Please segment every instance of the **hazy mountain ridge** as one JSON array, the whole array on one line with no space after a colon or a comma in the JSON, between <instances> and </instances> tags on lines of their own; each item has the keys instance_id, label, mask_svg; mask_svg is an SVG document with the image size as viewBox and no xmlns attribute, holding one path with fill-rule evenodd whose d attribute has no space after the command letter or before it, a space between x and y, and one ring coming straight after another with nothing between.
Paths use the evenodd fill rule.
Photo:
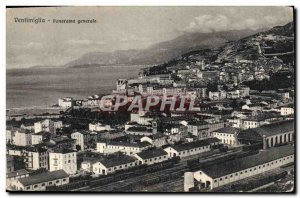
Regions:
<instances>
[{"instance_id":1,"label":"hazy mountain ridge","mask_svg":"<svg viewBox=\"0 0 300 198\"><path fill-rule=\"evenodd\" d=\"M201 49L212 48L218 47L223 45L227 42L234 41L249 35L257 33L259 31L252 30L248 30L228 31L223 32L201 33L186 33L172 40L159 43L155 44L148 48L143 50L121 50L113 52L94 52L85 54L81 57L77 59L66 64L65 66L69 67L73 67L87 65L108 65L131 64L135 65L139 64L144 65L155 64L159 64L167 61L177 57L187 52Z\"/></svg>"},{"instance_id":2,"label":"hazy mountain ridge","mask_svg":"<svg viewBox=\"0 0 300 198\"><path fill-rule=\"evenodd\" d=\"M206 60L206 62L215 62L217 63L234 62L238 59L241 60L259 60L260 58L271 57L275 57L276 54L282 54L280 53L291 52L286 55L279 55L279 58L283 60L286 63L291 63L294 59L294 26L293 21L283 26L277 26L268 30L257 33L235 41L230 41L219 47L211 48L204 49L191 51L168 61L162 64L152 67L147 70L145 74L148 75L161 73L165 73L167 71L166 67L177 67L190 65L198 61Z\"/></svg>"}]
</instances>

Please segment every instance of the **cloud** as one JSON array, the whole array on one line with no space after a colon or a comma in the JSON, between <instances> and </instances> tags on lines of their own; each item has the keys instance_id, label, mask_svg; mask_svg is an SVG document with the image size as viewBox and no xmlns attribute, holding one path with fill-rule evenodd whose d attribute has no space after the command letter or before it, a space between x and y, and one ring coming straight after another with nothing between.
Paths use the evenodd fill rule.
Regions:
<instances>
[{"instance_id":1,"label":"cloud","mask_svg":"<svg viewBox=\"0 0 300 198\"><path fill-rule=\"evenodd\" d=\"M185 31L192 32L200 32L207 33L211 32L218 31L226 30L230 24L230 21L227 16L223 15L218 15L214 16L210 15L203 15L201 16L195 17L185 29Z\"/></svg>"},{"instance_id":2,"label":"cloud","mask_svg":"<svg viewBox=\"0 0 300 198\"><path fill-rule=\"evenodd\" d=\"M217 15L201 15L194 18L193 19L187 26L184 30L184 31L189 32L197 32L208 33L218 31L240 30L245 29L258 29L264 27L272 27L276 24L285 22L284 19L274 16L269 15L260 17L249 17L245 16L237 17L232 13L228 15L219 14Z\"/></svg>"}]
</instances>

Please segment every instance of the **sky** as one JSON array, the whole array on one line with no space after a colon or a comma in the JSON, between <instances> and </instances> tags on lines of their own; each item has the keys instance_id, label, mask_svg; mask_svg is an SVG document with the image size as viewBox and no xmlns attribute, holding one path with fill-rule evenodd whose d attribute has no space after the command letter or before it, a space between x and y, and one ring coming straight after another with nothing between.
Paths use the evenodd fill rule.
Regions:
<instances>
[{"instance_id":1,"label":"sky","mask_svg":"<svg viewBox=\"0 0 300 198\"><path fill-rule=\"evenodd\" d=\"M156 43L173 39L187 32L202 32L207 33L215 31L268 28L279 25L284 25L293 20L293 13L292 8L288 7L47 7L45 8L7 8L6 13L6 56L7 68L25 68L38 65L56 66L65 64L80 57L86 53L93 52L107 52L119 50L138 49L144 49ZM70 24L52 23L53 19L59 20L76 19L95 19L98 23L84 24ZM15 23L15 17L22 18L40 18L50 19L50 22L42 23Z\"/></svg>"}]
</instances>

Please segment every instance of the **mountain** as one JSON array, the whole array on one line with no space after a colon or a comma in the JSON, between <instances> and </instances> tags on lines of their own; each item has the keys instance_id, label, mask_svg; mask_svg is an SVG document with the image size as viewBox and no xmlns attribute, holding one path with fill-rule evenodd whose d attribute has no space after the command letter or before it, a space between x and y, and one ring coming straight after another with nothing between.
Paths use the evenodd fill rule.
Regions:
<instances>
[{"instance_id":1,"label":"mountain","mask_svg":"<svg viewBox=\"0 0 300 198\"><path fill-rule=\"evenodd\" d=\"M216 62L223 62L230 61L238 59L256 60L259 58L268 57L272 56L272 54L280 56L279 58L286 60L290 60L290 55L286 56L286 52L294 52L294 26L293 21L283 26L278 26L274 27L269 30L258 33L233 42L230 42L219 48L219 53L218 51Z\"/></svg>"},{"instance_id":2,"label":"mountain","mask_svg":"<svg viewBox=\"0 0 300 198\"><path fill-rule=\"evenodd\" d=\"M158 64L162 63L179 56L190 51L209 48L213 48L221 46L228 42L237 40L242 38L259 32L258 30L248 30L228 31L221 32L203 33L186 33L174 39L156 44L153 45L146 49L142 50L121 50L113 52L94 52L85 54L81 57L77 59L66 64L67 67L82 67L91 65L95 66L96 65L115 65L126 64L141 65Z\"/></svg>"},{"instance_id":3,"label":"mountain","mask_svg":"<svg viewBox=\"0 0 300 198\"><path fill-rule=\"evenodd\" d=\"M168 61L160 65L152 67L145 71L147 75L155 74L164 73L168 71L165 67L171 67L191 65L193 63L197 61L206 60L206 62L213 62L217 63L234 62L238 59L241 60L250 60L255 61L262 60L261 64L265 60L269 58L273 58L277 57L287 64L293 64L294 58L294 26L293 21L283 26L277 26L265 31L259 32L255 34L233 41L229 41L219 47L215 47L191 51Z\"/></svg>"}]
</instances>

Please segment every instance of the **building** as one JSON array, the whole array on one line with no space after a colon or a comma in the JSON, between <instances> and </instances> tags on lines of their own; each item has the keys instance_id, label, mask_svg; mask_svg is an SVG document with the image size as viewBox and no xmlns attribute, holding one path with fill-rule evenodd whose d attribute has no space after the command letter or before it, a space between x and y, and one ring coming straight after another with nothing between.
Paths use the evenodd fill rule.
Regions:
<instances>
[{"instance_id":1,"label":"building","mask_svg":"<svg viewBox=\"0 0 300 198\"><path fill-rule=\"evenodd\" d=\"M137 143L119 142L111 142L107 143L101 142L99 143L97 143L97 152L107 154L109 154L117 152L121 152L128 155L132 155L153 146L150 143L146 142Z\"/></svg>"},{"instance_id":2,"label":"building","mask_svg":"<svg viewBox=\"0 0 300 198\"><path fill-rule=\"evenodd\" d=\"M288 106L284 106L280 108L280 114L283 116L293 115L294 113L294 105L286 105Z\"/></svg>"},{"instance_id":3,"label":"building","mask_svg":"<svg viewBox=\"0 0 300 198\"><path fill-rule=\"evenodd\" d=\"M286 121L276 122L276 123L265 125L257 128L249 129L242 131L238 134L238 139L240 143L250 144L259 142L263 144L264 148L273 147L280 144L284 144L288 143L293 142L294 138L294 120L288 120Z\"/></svg>"},{"instance_id":4,"label":"building","mask_svg":"<svg viewBox=\"0 0 300 198\"><path fill-rule=\"evenodd\" d=\"M20 178L13 182L12 181L12 185L16 190L21 191L45 191L46 187L53 186L59 186L64 185L69 183L69 176L65 171L61 170L57 170L57 171L50 172L46 172L39 174L33 175L28 177Z\"/></svg>"},{"instance_id":5,"label":"building","mask_svg":"<svg viewBox=\"0 0 300 198\"><path fill-rule=\"evenodd\" d=\"M12 133L13 135L11 144L19 146L26 146L31 145L31 134L33 134L29 131L24 129L19 128L18 130L18 128L14 128Z\"/></svg>"},{"instance_id":6,"label":"building","mask_svg":"<svg viewBox=\"0 0 300 198\"><path fill-rule=\"evenodd\" d=\"M209 95L210 96L208 96L210 100L216 101L217 100L222 100L226 99L226 91L222 90L221 91L211 92L210 90Z\"/></svg>"},{"instance_id":7,"label":"building","mask_svg":"<svg viewBox=\"0 0 300 198\"><path fill-rule=\"evenodd\" d=\"M22 178L29 177L29 173L28 171L24 169L21 169L19 170L6 173L6 188L9 189L12 187L11 184L18 179Z\"/></svg>"},{"instance_id":8,"label":"building","mask_svg":"<svg viewBox=\"0 0 300 198\"><path fill-rule=\"evenodd\" d=\"M221 122L209 123L207 121L201 120L191 120L193 121L189 121L187 126L188 128L188 132L195 136L199 139L203 139L212 137L211 133L216 130L221 129L219 128L224 128L226 123L225 122Z\"/></svg>"},{"instance_id":9,"label":"building","mask_svg":"<svg viewBox=\"0 0 300 198\"><path fill-rule=\"evenodd\" d=\"M35 133L38 133L43 131L47 132L51 132L50 133L55 135L56 134L56 130L62 127L63 125L62 126L62 121L53 121L49 119L47 119L43 120L44 121L34 123Z\"/></svg>"},{"instance_id":10,"label":"building","mask_svg":"<svg viewBox=\"0 0 300 198\"><path fill-rule=\"evenodd\" d=\"M14 156L8 155L6 155L6 173L9 173L14 171Z\"/></svg>"},{"instance_id":11,"label":"building","mask_svg":"<svg viewBox=\"0 0 300 198\"><path fill-rule=\"evenodd\" d=\"M147 142L153 146L156 147L161 147L167 144L167 137L162 134L158 133L148 136L143 137L139 140L142 142Z\"/></svg>"},{"instance_id":12,"label":"building","mask_svg":"<svg viewBox=\"0 0 300 198\"><path fill-rule=\"evenodd\" d=\"M135 122L136 122L141 125L149 125L150 123L153 119L153 117L150 112L143 111L139 111L137 112L133 111L132 113L131 111L130 117L130 121Z\"/></svg>"},{"instance_id":13,"label":"building","mask_svg":"<svg viewBox=\"0 0 300 198\"><path fill-rule=\"evenodd\" d=\"M241 130L237 128L230 127L226 127L217 130L213 132L213 137L219 138L218 139L222 142L220 143L227 144L233 146L238 144L237 134L238 136L238 134Z\"/></svg>"},{"instance_id":14,"label":"building","mask_svg":"<svg viewBox=\"0 0 300 198\"><path fill-rule=\"evenodd\" d=\"M78 131L76 132L75 132L71 134L71 138L75 140L74 146L75 148L73 149L80 150L86 150L84 149L88 148L90 139L91 139L91 136L89 132L85 131Z\"/></svg>"},{"instance_id":15,"label":"building","mask_svg":"<svg viewBox=\"0 0 300 198\"><path fill-rule=\"evenodd\" d=\"M40 144L46 141L50 140L51 134L49 132L45 132L41 131L43 132L33 133L31 136L31 145L35 145Z\"/></svg>"},{"instance_id":16,"label":"building","mask_svg":"<svg viewBox=\"0 0 300 198\"><path fill-rule=\"evenodd\" d=\"M140 164L144 164L151 165L156 163L160 163L169 159L169 155L168 154L165 150L161 149L149 149L135 154L134 157L135 157L139 160Z\"/></svg>"},{"instance_id":17,"label":"building","mask_svg":"<svg viewBox=\"0 0 300 198\"><path fill-rule=\"evenodd\" d=\"M107 131L114 130L109 126L111 125L104 125L101 123L90 123L89 126L89 131Z\"/></svg>"},{"instance_id":18,"label":"building","mask_svg":"<svg viewBox=\"0 0 300 198\"><path fill-rule=\"evenodd\" d=\"M58 99L58 106L64 108L68 108L72 107L73 103L73 98L71 97L64 97L66 98L62 98Z\"/></svg>"},{"instance_id":19,"label":"building","mask_svg":"<svg viewBox=\"0 0 300 198\"><path fill-rule=\"evenodd\" d=\"M76 173L77 171L77 152L73 151L74 150L62 149L58 149L54 151L49 153L49 171L51 171L64 170L67 174L71 175Z\"/></svg>"},{"instance_id":20,"label":"building","mask_svg":"<svg viewBox=\"0 0 300 198\"><path fill-rule=\"evenodd\" d=\"M210 139L201 140L194 142L189 142L187 143L170 146L164 149L168 154L169 157L174 157L178 156L181 158L190 156L209 151L211 150L211 146L219 144L220 141L216 138L208 138Z\"/></svg>"},{"instance_id":21,"label":"building","mask_svg":"<svg viewBox=\"0 0 300 198\"><path fill-rule=\"evenodd\" d=\"M125 155L120 155L122 156L110 156L109 158L105 159L93 164L93 173L99 175L106 175L111 174L119 170L126 170L126 169L134 167L138 165L138 161L136 158Z\"/></svg>"},{"instance_id":22,"label":"building","mask_svg":"<svg viewBox=\"0 0 300 198\"><path fill-rule=\"evenodd\" d=\"M47 150L47 149L33 147L29 147L24 150L24 155L23 153L25 164L26 169L32 170L36 170L42 168L44 168L48 170L49 154Z\"/></svg>"},{"instance_id":23,"label":"building","mask_svg":"<svg viewBox=\"0 0 300 198\"><path fill-rule=\"evenodd\" d=\"M265 150L257 154L240 158L235 159L221 163L205 167L198 171L194 172L194 177L199 183L199 188L213 189L217 187L223 186L246 178L272 170L281 166L287 164L294 162L294 147L291 145L285 145L287 146L276 147Z\"/></svg>"},{"instance_id":24,"label":"building","mask_svg":"<svg viewBox=\"0 0 300 198\"><path fill-rule=\"evenodd\" d=\"M266 122L264 118L254 117L249 117L242 120L242 127L243 129L256 128L262 126L266 124L268 124L268 122Z\"/></svg>"},{"instance_id":25,"label":"building","mask_svg":"<svg viewBox=\"0 0 300 198\"><path fill-rule=\"evenodd\" d=\"M153 134L153 130L151 128L143 126L132 126L134 127L130 127L124 132L128 135L133 135L148 136Z\"/></svg>"}]
</instances>

